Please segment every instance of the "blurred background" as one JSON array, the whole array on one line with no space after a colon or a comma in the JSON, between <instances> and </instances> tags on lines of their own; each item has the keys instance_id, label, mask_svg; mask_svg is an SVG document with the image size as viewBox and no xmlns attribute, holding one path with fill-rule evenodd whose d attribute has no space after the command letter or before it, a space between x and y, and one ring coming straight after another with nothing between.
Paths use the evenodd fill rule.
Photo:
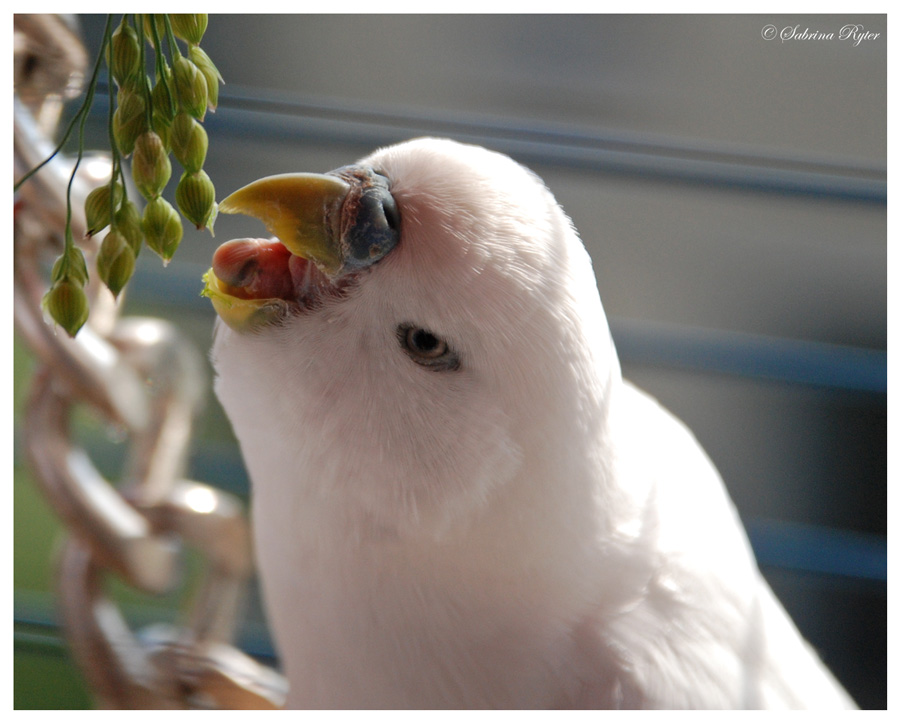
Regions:
<instances>
[{"instance_id":1,"label":"blurred background","mask_svg":"<svg viewBox=\"0 0 900 723\"><path fill-rule=\"evenodd\" d=\"M321 172L353 161L381 145L421 135L447 136L504 151L542 175L576 225L589 249L625 373L685 421L718 466L750 533L762 570L800 628L863 708L886 707L887 534L886 16L673 16L211 15L203 46L225 78L218 111L206 118L210 144L206 166L220 198L262 175L303 170ZM52 559L59 526L31 484L17 443L15 462L15 707L85 707L92 704L59 636L53 604ZM167 269L151 252L141 254L124 311L173 319L205 354L215 315L199 294L214 248L227 238L263 232L254 220L222 216L215 237L189 230ZM246 495L247 479L229 428L211 390L193 442L191 477ZM113 473L122 453L114 435L88 421L79 427L92 456ZM257 600L250 600L241 641L245 650L276 664ZM178 618L178 601L124 597L135 623ZM19 343L15 346L16 437L33 360ZM105 148L106 105L102 93L88 126L90 146ZM84 42L95 58L105 17L81 16ZM860 42L838 38L846 24L880 35ZM798 39L804 30L834 37Z\"/></svg>"}]
</instances>

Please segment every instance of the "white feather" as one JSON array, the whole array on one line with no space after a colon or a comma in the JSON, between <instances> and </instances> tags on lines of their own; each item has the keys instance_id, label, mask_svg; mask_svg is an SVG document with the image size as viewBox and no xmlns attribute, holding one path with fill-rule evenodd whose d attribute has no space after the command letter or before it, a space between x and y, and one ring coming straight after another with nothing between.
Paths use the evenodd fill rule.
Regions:
<instances>
[{"instance_id":1,"label":"white feather","mask_svg":"<svg viewBox=\"0 0 900 723\"><path fill-rule=\"evenodd\" d=\"M623 381L587 254L571 223L540 180L505 156L443 140L423 139L382 150L364 161L388 177L402 217L402 242L347 297L258 332L238 333L219 325L214 350L218 394L235 428L253 483L253 520L265 601L295 707L380 708L525 707L729 708L842 707L853 704L800 636L760 576L739 520L714 467L689 432L653 400ZM460 369L438 373L414 364L398 345L396 328L411 322L445 338L460 355Z\"/></svg>"}]
</instances>

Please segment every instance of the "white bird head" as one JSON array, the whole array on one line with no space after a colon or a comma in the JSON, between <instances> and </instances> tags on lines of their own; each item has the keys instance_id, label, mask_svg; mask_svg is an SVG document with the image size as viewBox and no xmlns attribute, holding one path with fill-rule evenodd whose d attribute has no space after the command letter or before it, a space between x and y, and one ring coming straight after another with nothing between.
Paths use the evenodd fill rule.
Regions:
<instances>
[{"instance_id":1,"label":"white bird head","mask_svg":"<svg viewBox=\"0 0 900 723\"><path fill-rule=\"evenodd\" d=\"M579 479L583 465L596 464L596 441L602 433L606 397L619 372L589 258L573 226L539 178L504 155L446 140L420 139L381 150L351 166L323 175L300 174L262 179L228 197L219 208L260 217L279 240L236 240L219 247L207 280L207 291L224 323L217 328L213 357L218 374L217 391L239 437L257 494L281 495L285 506L318 503L392 533L427 530L440 535L472 520L522 482L524 468L529 480ZM537 497L554 491L528 489L516 492Z\"/></svg>"}]
</instances>

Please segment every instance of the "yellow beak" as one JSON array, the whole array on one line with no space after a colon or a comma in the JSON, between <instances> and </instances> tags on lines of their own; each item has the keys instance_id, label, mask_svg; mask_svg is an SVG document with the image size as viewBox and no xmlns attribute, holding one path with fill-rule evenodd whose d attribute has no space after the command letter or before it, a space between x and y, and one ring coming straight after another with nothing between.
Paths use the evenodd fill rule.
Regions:
<instances>
[{"instance_id":1,"label":"yellow beak","mask_svg":"<svg viewBox=\"0 0 900 723\"><path fill-rule=\"evenodd\" d=\"M350 188L348 183L333 175L297 173L271 176L253 182L230 195L219 204L219 212L231 214L240 213L260 219L272 234L277 237L292 254L311 260L328 276L336 274L342 266L342 254L339 246L341 205Z\"/></svg>"},{"instance_id":2,"label":"yellow beak","mask_svg":"<svg viewBox=\"0 0 900 723\"><path fill-rule=\"evenodd\" d=\"M203 275L204 288L200 295L209 298L216 313L229 327L238 331L261 325L279 316L285 310L286 302L280 299L247 299L232 295L227 288L216 276L212 268Z\"/></svg>"},{"instance_id":3,"label":"yellow beak","mask_svg":"<svg viewBox=\"0 0 900 723\"><path fill-rule=\"evenodd\" d=\"M389 253L399 241L399 214L387 179L365 166L347 166L325 175L302 173L275 175L252 182L224 199L217 209L224 214L242 213L259 219L290 253L311 262L334 284L342 276L366 269ZM260 286L252 291L229 273L221 280L211 268L205 277L204 295L210 298L217 313L232 328L243 329L255 326L283 314L289 307L289 300L282 298L265 298L259 292ZM279 287L262 284L262 294ZM255 276L252 284L266 277ZM278 280L277 273L268 279Z\"/></svg>"}]
</instances>

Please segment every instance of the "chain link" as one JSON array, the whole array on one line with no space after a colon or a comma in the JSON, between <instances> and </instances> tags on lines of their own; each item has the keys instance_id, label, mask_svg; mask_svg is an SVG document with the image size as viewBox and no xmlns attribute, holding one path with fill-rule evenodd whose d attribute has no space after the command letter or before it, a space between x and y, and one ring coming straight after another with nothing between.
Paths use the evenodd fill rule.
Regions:
<instances>
[{"instance_id":1,"label":"chain link","mask_svg":"<svg viewBox=\"0 0 900 723\"><path fill-rule=\"evenodd\" d=\"M66 212L65 194L74 163L60 155L21 188L15 200L14 303L16 329L40 362L28 398L25 425L25 450L35 478L69 533L58 567L58 591L62 624L71 650L102 708L213 708L266 709L282 707L286 692L285 680L232 645L245 588L253 570L248 524L239 498L183 476L193 417L207 383L199 354L174 326L158 318L119 318L117 303L92 272L87 290L91 307L90 319L74 340L46 323L40 301L47 289L46 264L62 250ZM51 141L63 101L82 79L87 57L74 28L62 17L15 15L15 179L52 153ZM203 560L203 583L193 599L185 627L154 625L135 634L104 587L111 576L146 594L164 594L176 589L186 546L198 550ZM116 487L103 477L84 449L75 442L69 424L74 408L90 408L101 420L122 430L128 443L128 457ZM83 203L87 193L102 182L79 170L72 188L72 232L75 239L84 237ZM99 238L80 242L90 265L98 249Z\"/></svg>"}]
</instances>

